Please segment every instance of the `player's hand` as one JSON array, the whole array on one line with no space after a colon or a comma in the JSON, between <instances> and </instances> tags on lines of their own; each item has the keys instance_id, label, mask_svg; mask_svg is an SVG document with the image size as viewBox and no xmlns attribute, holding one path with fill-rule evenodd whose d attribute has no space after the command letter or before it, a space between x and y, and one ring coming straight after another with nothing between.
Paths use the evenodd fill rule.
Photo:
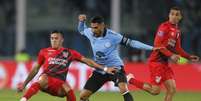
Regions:
<instances>
[{"instance_id":1,"label":"player's hand","mask_svg":"<svg viewBox=\"0 0 201 101\"><path fill-rule=\"evenodd\" d=\"M105 66L104 71L110 74L113 74L117 72L117 71L118 70L113 67L108 67L110 68L106 67Z\"/></svg>"},{"instance_id":2,"label":"player's hand","mask_svg":"<svg viewBox=\"0 0 201 101\"><path fill-rule=\"evenodd\" d=\"M191 61L194 62L198 62L199 61L199 57L194 55L191 55L190 58Z\"/></svg>"},{"instance_id":3,"label":"player's hand","mask_svg":"<svg viewBox=\"0 0 201 101\"><path fill-rule=\"evenodd\" d=\"M165 49L165 47L153 47L153 51L159 51L163 49Z\"/></svg>"},{"instance_id":4,"label":"player's hand","mask_svg":"<svg viewBox=\"0 0 201 101\"><path fill-rule=\"evenodd\" d=\"M80 20L78 21L85 21L86 19L86 15L84 14L80 14L78 19Z\"/></svg>"},{"instance_id":5,"label":"player's hand","mask_svg":"<svg viewBox=\"0 0 201 101\"><path fill-rule=\"evenodd\" d=\"M173 54L170 58L173 62L177 63L180 57L179 55L175 54Z\"/></svg>"},{"instance_id":6,"label":"player's hand","mask_svg":"<svg viewBox=\"0 0 201 101\"><path fill-rule=\"evenodd\" d=\"M19 86L17 88L17 92L22 92L23 91L25 87L24 84L19 84Z\"/></svg>"}]
</instances>

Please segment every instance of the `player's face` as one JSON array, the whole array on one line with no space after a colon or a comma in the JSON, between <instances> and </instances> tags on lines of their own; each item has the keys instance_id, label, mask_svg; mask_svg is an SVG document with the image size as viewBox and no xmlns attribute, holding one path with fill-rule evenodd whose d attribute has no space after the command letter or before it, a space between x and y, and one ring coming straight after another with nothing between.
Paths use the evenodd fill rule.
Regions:
<instances>
[{"instance_id":1,"label":"player's face","mask_svg":"<svg viewBox=\"0 0 201 101\"><path fill-rule=\"evenodd\" d=\"M169 21L174 24L178 24L179 22L182 18L181 12L178 10L170 10L169 17Z\"/></svg>"},{"instance_id":2,"label":"player's face","mask_svg":"<svg viewBox=\"0 0 201 101\"><path fill-rule=\"evenodd\" d=\"M104 28L105 27L104 23L98 24L100 23L91 23L92 32L95 34L97 35L95 36L101 36L103 34Z\"/></svg>"},{"instance_id":3,"label":"player's face","mask_svg":"<svg viewBox=\"0 0 201 101\"><path fill-rule=\"evenodd\" d=\"M63 38L61 34L56 33L52 33L54 34L51 34L50 39L52 48L53 48L57 49L61 47L63 42Z\"/></svg>"}]
</instances>

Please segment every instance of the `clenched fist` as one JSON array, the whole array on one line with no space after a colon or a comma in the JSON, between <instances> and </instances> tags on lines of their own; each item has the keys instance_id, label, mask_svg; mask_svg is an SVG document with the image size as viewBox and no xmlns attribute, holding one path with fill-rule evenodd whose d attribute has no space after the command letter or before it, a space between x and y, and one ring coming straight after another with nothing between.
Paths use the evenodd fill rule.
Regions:
<instances>
[{"instance_id":1,"label":"clenched fist","mask_svg":"<svg viewBox=\"0 0 201 101\"><path fill-rule=\"evenodd\" d=\"M78 19L80 20L78 21L85 21L86 19L86 15L84 14L80 14Z\"/></svg>"}]
</instances>

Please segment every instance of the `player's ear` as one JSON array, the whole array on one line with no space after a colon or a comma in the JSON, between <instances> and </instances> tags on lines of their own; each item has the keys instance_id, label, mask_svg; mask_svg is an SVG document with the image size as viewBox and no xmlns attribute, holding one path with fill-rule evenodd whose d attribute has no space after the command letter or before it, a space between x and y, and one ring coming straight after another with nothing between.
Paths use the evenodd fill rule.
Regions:
<instances>
[{"instance_id":1,"label":"player's ear","mask_svg":"<svg viewBox=\"0 0 201 101\"><path fill-rule=\"evenodd\" d=\"M180 20L184 19L183 18L182 14L180 17Z\"/></svg>"},{"instance_id":2,"label":"player's ear","mask_svg":"<svg viewBox=\"0 0 201 101\"><path fill-rule=\"evenodd\" d=\"M63 43L64 42L64 38L62 36L61 38L61 42Z\"/></svg>"},{"instance_id":3,"label":"player's ear","mask_svg":"<svg viewBox=\"0 0 201 101\"><path fill-rule=\"evenodd\" d=\"M183 18L181 11L180 12L179 20L182 20Z\"/></svg>"}]
</instances>

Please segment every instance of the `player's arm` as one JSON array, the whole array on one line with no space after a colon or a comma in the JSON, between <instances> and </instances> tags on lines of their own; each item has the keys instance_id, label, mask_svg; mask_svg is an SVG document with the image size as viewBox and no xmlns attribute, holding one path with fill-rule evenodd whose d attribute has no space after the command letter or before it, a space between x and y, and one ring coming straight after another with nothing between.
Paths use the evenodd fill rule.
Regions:
<instances>
[{"instance_id":1,"label":"player's arm","mask_svg":"<svg viewBox=\"0 0 201 101\"><path fill-rule=\"evenodd\" d=\"M102 70L108 73L113 74L114 74L115 71L116 73L116 69L114 68L108 68L108 67L97 64L96 62L88 58L82 57L80 61L90 66L91 67Z\"/></svg>"},{"instance_id":2,"label":"player's arm","mask_svg":"<svg viewBox=\"0 0 201 101\"><path fill-rule=\"evenodd\" d=\"M35 76L38 72L42 64L43 64L45 60L42 49L39 53L37 62L34 66L33 68L24 82L23 85L21 85L18 89L18 91L23 91L23 90L26 86Z\"/></svg>"},{"instance_id":3,"label":"player's arm","mask_svg":"<svg viewBox=\"0 0 201 101\"><path fill-rule=\"evenodd\" d=\"M88 28L85 22L86 20L86 15L82 14L80 16L79 14L78 20L79 18L78 30L83 36L84 34L84 30Z\"/></svg>"},{"instance_id":4,"label":"player's arm","mask_svg":"<svg viewBox=\"0 0 201 101\"><path fill-rule=\"evenodd\" d=\"M153 50L154 48L152 46L148 45L136 40L131 40L133 39L127 38L124 34L123 36L119 34L118 36L119 38L120 41L121 39L120 44L126 46L130 46L130 47L144 50Z\"/></svg>"},{"instance_id":5,"label":"player's arm","mask_svg":"<svg viewBox=\"0 0 201 101\"><path fill-rule=\"evenodd\" d=\"M23 84L19 89L18 87L18 91L22 91L26 86L35 76L38 72L41 66L42 65L36 64L31 71L26 79Z\"/></svg>"},{"instance_id":6,"label":"player's arm","mask_svg":"<svg viewBox=\"0 0 201 101\"><path fill-rule=\"evenodd\" d=\"M148 45L136 40L132 40L123 36L121 43L123 45L128 46L139 49L148 50L153 50L153 47L149 45Z\"/></svg>"},{"instance_id":7,"label":"player's arm","mask_svg":"<svg viewBox=\"0 0 201 101\"><path fill-rule=\"evenodd\" d=\"M190 59L190 54L189 54L183 50L183 48L181 46L181 41L180 37L179 37L176 44L176 50L179 54L179 55L188 59Z\"/></svg>"},{"instance_id":8,"label":"player's arm","mask_svg":"<svg viewBox=\"0 0 201 101\"><path fill-rule=\"evenodd\" d=\"M177 42L176 45L176 50L179 54L181 56L185 58L189 59L194 62L195 62L199 61L199 57L194 55L191 55L184 51L184 50L181 46L181 37L179 37Z\"/></svg>"},{"instance_id":9,"label":"player's arm","mask_svg":"<svg viewBox=\"0 0 201 101\"><path fill-rule=\"evenodd\" d=\"M96 62L88 58L86 58L83 56L78 52L74 50L70 50L70 51L72 55L71 60L76 60L86 64L90 66L91 67L102 70L108 73L113 74L114 71L115 73L116 69L115 68L111 68L105 67L96 63Z\"/></svg>"}]
</instances>

